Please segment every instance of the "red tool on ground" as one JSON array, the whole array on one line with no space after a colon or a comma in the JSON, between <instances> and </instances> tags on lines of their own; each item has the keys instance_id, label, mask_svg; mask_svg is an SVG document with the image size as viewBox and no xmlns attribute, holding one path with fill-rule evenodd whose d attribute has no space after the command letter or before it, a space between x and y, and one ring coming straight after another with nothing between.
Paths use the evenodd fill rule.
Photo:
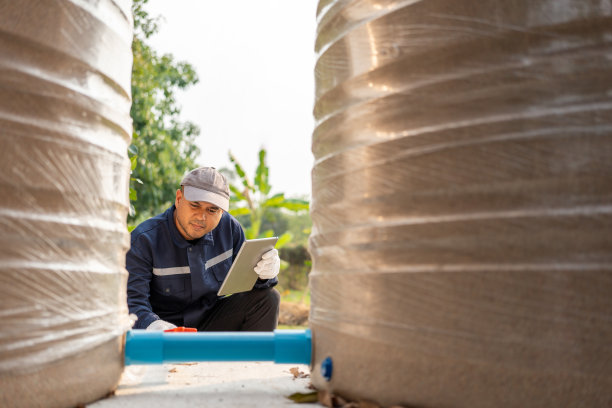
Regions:
<instances>
[{"instance_id":1,"label":"red tool on ground","mask_svg":"<svg viewBox=\"0 0 612 408\"><path fill-rule=\"evenodd\" d=\"M182 327L178 327L171 329L164 330L164 332L197 332L197 330L196 328L192 328L186 327L180 326Z\"/></svg>"}]
</instances>

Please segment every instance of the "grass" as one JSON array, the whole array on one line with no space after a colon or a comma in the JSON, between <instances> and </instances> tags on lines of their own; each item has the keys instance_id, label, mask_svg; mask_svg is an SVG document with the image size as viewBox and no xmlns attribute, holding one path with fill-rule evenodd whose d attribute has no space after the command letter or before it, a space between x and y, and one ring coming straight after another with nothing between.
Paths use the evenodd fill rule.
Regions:
<instances>
[{"instance_id":1,"label":"grass","mask_svg":"<svg viewBox=\"0 0 612 408\"><path fill-rule=\"evenodd\" d=\"M281 302L300 303L306 304L306 305L310 306L310 292L308 288L304 288L306 289L300 290L286 289L281 291Z\"/></svg>"}]
</instances>

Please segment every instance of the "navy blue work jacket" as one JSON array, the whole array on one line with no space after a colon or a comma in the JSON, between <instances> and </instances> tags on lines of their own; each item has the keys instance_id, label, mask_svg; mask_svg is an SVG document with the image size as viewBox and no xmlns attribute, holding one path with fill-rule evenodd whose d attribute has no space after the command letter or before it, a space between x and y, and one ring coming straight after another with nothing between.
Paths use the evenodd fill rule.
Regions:
<instances>
[{"instance_id":1,"label":"navy blue work jacket","mask_svg":"<svg viewBox=\"0 0 612 408\"><path fill-rule=\"evenodd\" d=\"M145 221L131 232L131 247L126 256L126 267L129 273L127 291L129 313L135 313L138 318L134 328L145 328L155 320L160 319L170 322L178 326L197 327L206 311L213 307L219 298L217 292L240 248L245 239L243 229L236 219L225 211L217 227L198 240L188 241L181 236L175 225L174 217L175 205L163 213ZM276 278L269 280L258 280L255 288L272 287L278 282Z\"/></svg>"}]
</instances>

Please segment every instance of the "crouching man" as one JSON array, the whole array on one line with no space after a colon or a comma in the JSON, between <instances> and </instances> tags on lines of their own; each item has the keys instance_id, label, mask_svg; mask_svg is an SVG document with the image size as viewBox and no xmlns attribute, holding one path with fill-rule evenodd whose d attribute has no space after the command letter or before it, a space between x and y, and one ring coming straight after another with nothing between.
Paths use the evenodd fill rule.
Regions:
<instances>
[{"instance_id":1,"label":"crouching man","mask_svg":"<svg viewBox=\"0 0 612 408\"><path fill-rule=\"evenodd\" d=\"M236 219L228 213L230 196L228 183L224 176L212 167L202 167L191 171L184 177L176 194L175 203L163 213L141 223L131 234L131 247L126 256L126 267L129 273L127 292L129 311L138 317L134 329L165 330L180 326L193 327L201 331L270 331L276 329L279 307L280 295L273 287L277 284L280 262L277 250L273 249L263 255L255 270L259 278L251 291L218 298L217 293L232 263L245 239L244 231Z\"/></svg>"}]
</instances>

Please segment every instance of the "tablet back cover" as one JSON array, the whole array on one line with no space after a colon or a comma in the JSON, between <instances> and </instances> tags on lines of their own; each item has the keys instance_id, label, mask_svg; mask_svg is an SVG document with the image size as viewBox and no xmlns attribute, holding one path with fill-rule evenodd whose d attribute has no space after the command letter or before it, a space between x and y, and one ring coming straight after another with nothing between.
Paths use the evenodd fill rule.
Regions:
<instances>
[{"instance_id":1,"label":"tablet back cover","mask_svg":"<svg viewBox=\"0 0 612 408\"><path fill-rule=\"evenodd\" d=\"M246 240L241 247L235 260L218 292L218 296L228 295L252 290L258 277L254 269L264 253L274 248L279 237Z\"/></svg>"}]
</instances>

